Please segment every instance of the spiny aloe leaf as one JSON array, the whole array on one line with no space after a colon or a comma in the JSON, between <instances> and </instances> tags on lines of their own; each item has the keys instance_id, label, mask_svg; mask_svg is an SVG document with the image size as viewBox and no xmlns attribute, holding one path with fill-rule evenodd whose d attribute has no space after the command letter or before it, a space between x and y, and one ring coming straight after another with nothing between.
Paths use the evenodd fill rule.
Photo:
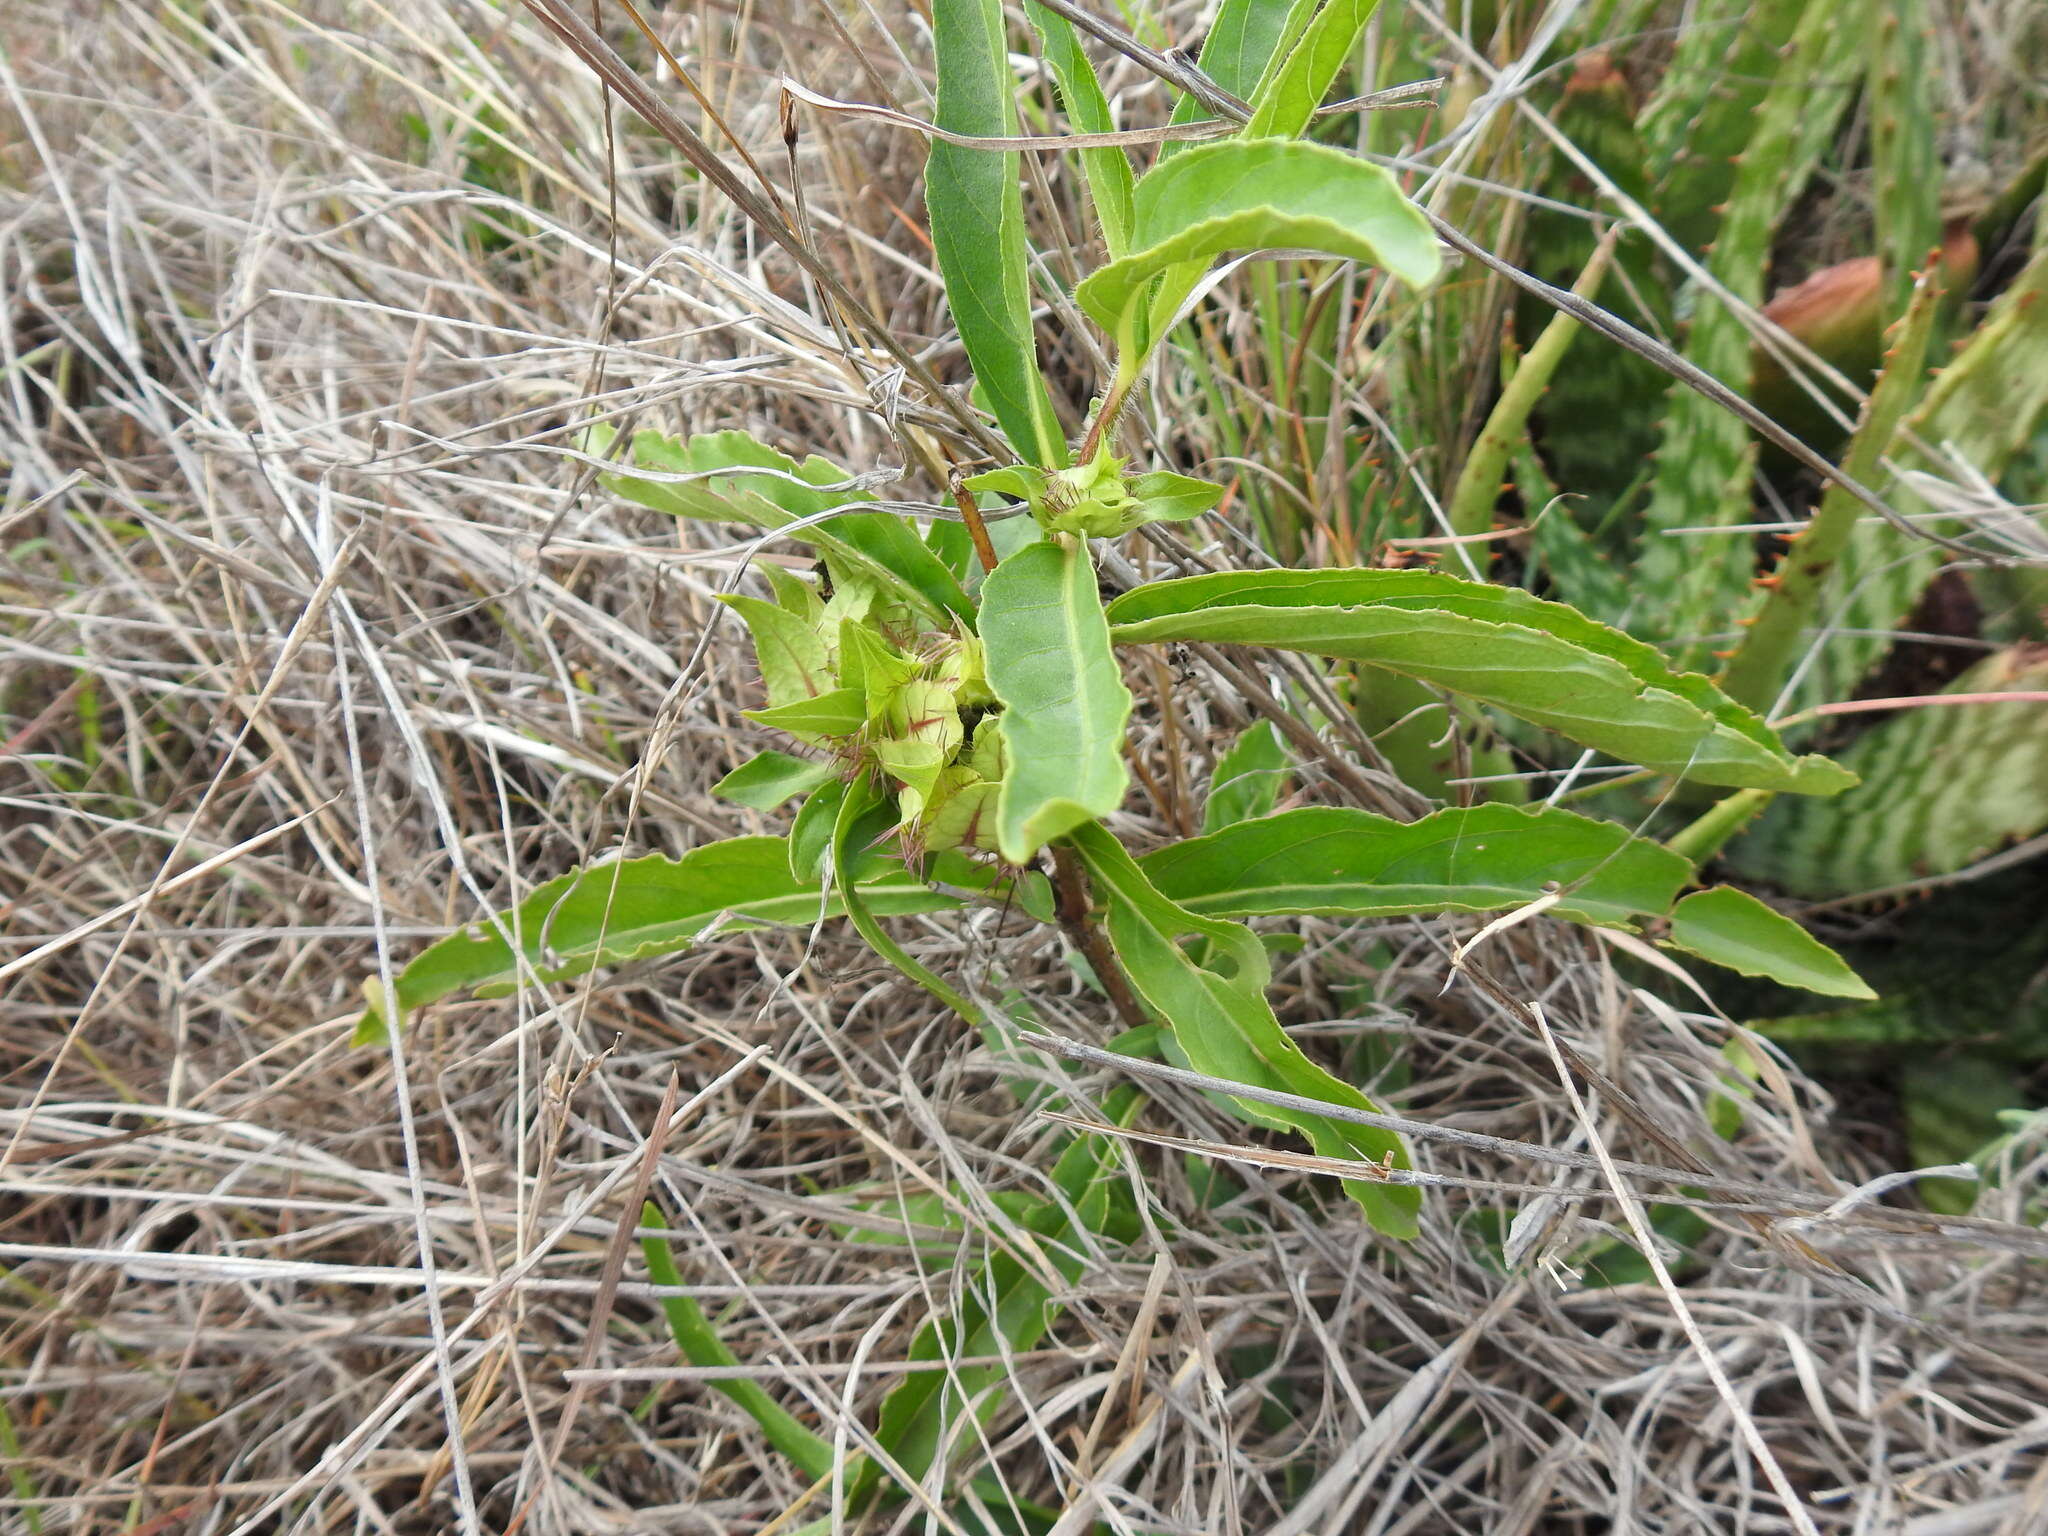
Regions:
<instances>
[{"instance_id":1,"label":"spiny aloe leaf","mask_svg":"<svg viewBox=\"0 0 2048 1536\"><path fill-rule=\"evenodd\" d=\"M1744 891L1724 885L1687 896L1671 912L1671 930L1663 944L1747 975L1761 977L1826 995L1873 1001L1877 995L1835 952L1812 937L1798 923Z\"/></svg>"},{"instance_id":2,"label":"spiny aloe leaf","mask_svg":"<svg viewBox=\"0 0 2048 1536\"><path fill-rule=\"evenodd\" d=\"M1485 804L1441 811L1408 824L1350 808L1308 807L1244 822L1160 849L1139 862L1159 893L1198 915L1231 917L1309 913L1363 918L1425 912L1480 912L1513 908L1561 891L1557 916L1628 928L1638 916L1664 913L1693 874L1690 861L1617 825L1558 809Z\"/></svg>"},{"instance_id":3,"label":"spiny aloe leaf","mask_svg":"<svg viewBox=\"0 0 2048 1536\"><path fill-rule=\"evenodd\" d=\"M951 309L978 386L1019 457L1047 466L1064 464L1067 450L1037 363L1031 310L1027 242L1016 153L997 153L933 140L927 165L926 196L932 240ZM1019 131L1002 0L948 0L931 12L939 75L934 119L942 130L969 136L1013 136Z\"/></svg>"},{"instance_id":4,"label":"spiny aloe leaf","mask_svg":"<svg viewBox=\"0 0 2048 1536\"><path fill-rule=\"evenodd\" d=\"M510 991L523 976L558 982L598 967L687 950L721 925L807 924L841 910L836 897L822 902L818 888L791 877L787 840L779 837L744 837L711 844L673 859L658 855L588 867L538 886L499 926L478 924L440 940L409 963L395 980L400 1019L422 1007L467 990L491 997ZM927 912L955 908L958 900L929 889L910 872L876 854L863 869L862 890L869 906L881 913ZM391 1021L373 983L369 1006L356 1029L357 1044L386 1040ZM957 883L963 870L953 869L947 877Z\"/></svg>"},{"instance_id":5,"label":"spiny aloe leaf","mask_svg":"<svg viewBox=\"0 0 2048 1536\"><path fill-rule=\"evenodd\" d=\"M1648 596L1640 614L1654 638L1685 642L1677 654L1685 665L1703 665L1720 642L1705 639L1753 604L1754 541L1747 533L1688 532L1750 523L1758 445L1748 426L1722 407L1691 389L1677 388L1671 395L1642 534L1635 584ZM1772 235L1817 163L1847 98L1848 63L1862 43L1857 29L1841 24L1838 0L1811 0L1757 113L1707 263L1709 275L1745 305L1761 303ZM1685 349L1686 358L1717 379L1739 383L1749 372L1751 338L1748 324L1718 298L1702 297Z\"/></svg>"},{"instance_id":6,"label":"spiny aloe leaf","mask_svg":"<svg viewBox=\"0 0 2048 1536\"><path fill-rule=\"evenodd\" d=\"M1653 649L1564 607L1516 589L1469 582L1430 571L1336 570L1232 572L1150 584L1120 596L1109 608L1116 643L1191 641L1270 646L1340 657L1396 671L1498 708L1616 757L1707 783L1828 794L1848 787L1854 777L1821 757L1793 758L1759 718L1721 695L1704 676L1673 672Z\"/></svg>"},{"instance_id":7,"label":"spiny aloe leaf","mask_svg":"<svg viewBox=\"0 0 2048 1536\"><path fill-rule=\"evenodd\" d=\"M1842 756L1843 765L1862 774L1863 782L1819 813L1799 803L1775 802L1726 856L1745 878L1769 880L1801 896L1824 897L1887 889L1962 869L2010 839L2026 838L2048 826L2048 704L2018 701L1921 707L1902 711L1860 737ZM1951 683L1950 694L2048 691L2048 650L2025 645L1987 658Z\"/></svg>"},{"instance_id":8,"label":"spiny aloe leaf","mask_svg":"<svg viewBox=\"0 0 2048 1536\"><path fill-rule=\"evenodd\" d=\"M1822 593L1867 510L1839 484L1828 485L1814 514L1774 573L1776 579L1721 679L1723 689L1738 701L1764 712L1771 709L1789 674L1806 629L1815 618ZM1884 456L1907 409L1923 388L1923 368L1934 326L1939 285L1931 276L1923 279L1895 335L1883 373L1870 395L1842 466L1853 478L1866 485L1878 483Z\"/></svg>"},{"instance_id":9,"label":"spiny aloe leaf","mask_svg":"<svg viewBox=\"0 0 2048 1536\"><path fill-rule=\"evenodd\" d=\"M2040 362L2048 353L2048 245L2042 245L1994 305L1961 351L1939 374L1906 424L1911 435L1892 457L1901 468L1953 477L1941 459L1911 444L1945 447L1985 481L1996 485L2048 415L2048 370ZM1823 702L1847 697L1883 652L1946 556L1937 547L1886 524L1865 519L1844 550L1831 590L1844 595L1826 618L1843 633L1829 637L1799 702ZM1905 515L1934 516L1936 509L1896 479L1883 491Z\"/></svg>"},{"instance_id":10,"label":"spiny aloe leaf","mask_svg":"<svg viewBox=\"0 0 2048 1536\"><path fill-rule=\"evenodd\" d=\"M1652 206L1662 224L1685 246L1697 250L1709 243L1736 174L1736 160L1751 137L1759 104L1771 87L1782 53L1810 0L1715 0L1688 13L1689 25L1680 31L1677 50L1641 120L1646 159L1660 181Z\"/></svg>"},{"instance_id":11,"label":"spiny aloe leaf","mask_svg":"<svg viewBox=\"0 0 2048 1536\"><path fill-rule=\"evenodd\" d=\"M1119 807L1129 784L1123 754L1124 733L1132 702L1113 655L1094 572L1083 546L1045 543L1028 546L1005 559L984 583L981 632L985 644L989 684L1006 708L1001 720L1008 764L998 798L997 839L1003 857L1016 865L1028 861L1044 843Z\"/></svg>"},{"instance_id":12,"label":"spiny aloe leaf","mask_svg":"<svg viewBox=\"0 0 2048 1536\"><path fill-rule=\"evenodd\" d=\"M1222 1079L1371 1111L1372 1101L1310 1060L1280 1026L1264 993L1270 966L1258 937L1242 925L1191 913L1158 892L1119 842L1099 825L1080 827L1071 840L1088 870L1097 897L1107 905L1109 938L1136 991L1166 1024L1171 1051L1195 1070ZM1238 1098L1232 1107L1252 1123L1299 1131L1324 1155L1410 1167L1399 1137L1374 1128ZM1347 1180L1344 1186L1379 1231L1399 1239L1415 1236L1421 1193L1412 1186ZM1204 940L1200 959L1179 942L1184 936Z\"/></svg>"},{"instance_id":13,"label":"spiny aloe leaf","mask_svg":"<svg viewBox=\"0 0 2048 1536\"><path fill-rule=\"evenodd\" d=\"M1131 253L1091 274L1076 290L1076 299L1090 316L1114 333L1126 311L1145 299L1151 279L1180 263L1203 263L1228 251L1301 247L1381 265L1414 286L1426 285L1440 269L1439 249L1426 220L1385 170L1333 148L1276 138L1201 144L1157 167L1136 185Z\"/></svg>"}]
</instances>

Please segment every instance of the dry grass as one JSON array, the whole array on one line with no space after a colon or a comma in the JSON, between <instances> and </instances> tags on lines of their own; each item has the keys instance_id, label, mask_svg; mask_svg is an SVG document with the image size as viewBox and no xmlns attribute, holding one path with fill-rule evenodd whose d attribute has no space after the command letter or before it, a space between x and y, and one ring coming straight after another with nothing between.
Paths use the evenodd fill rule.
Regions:
<instances>
[{"instance_id":1,"label":"dry grass","mask_svg":"<svg viewBox=\"0 0 2048 1536\"><path fill-rule=\"evenodd\" d=\"M348 1047L363 978L591 854L686 847L760 825L705 789L755 748L749 663L728 628L684 675L735 553L594 491L565 434L595 410L679 429L735 424L864 469L899 462L887 421L800 278L636 123L620 119L523 12L420 0L91 0L0 22L0 851L1 1531L444 1531L765 1531L807 1493L742 1416L677 1362L635 1257L612 1287L604 1263L670 1076L684 1097L655 1174L684 1271L734 1350L799 1413L852 1448L923 1319L1014 1233L991 1194L1042 1187L1051 1124L1017 1108L1014 1066L834 931L738 935L661 964L506 1000L438 1008L391 1054ZM1398 1033L1413 1069L1387 1096L1412 1119L1578 1154L1564 1166L1420 1140L1417 1166L1446 1179L1413 1246L1375 1242L1325 1180L1250 1166L1234 1203L1204 1206L1177 1153L1129 1148L1145 1235L1092 1258L1050 1345L1014 1361L1014 1399L963 1465L1121 1531L1360 1533L1812 1530L2015 1536L2048 1528L2048 1316L2037 1306L2041 1250L2017 1227L1905 1232L1857 1205L1804 1229L1840 1269L1800 1263L1786 1229L1717 1208L1667 1286L1577 1287L1565 1264L1629 1218L1592 1153L1660 1160L1608 1102L1577 1112L1542 1041L1482 989L1446 981L1456 922L1307 928L1308 949L1282 964L1283 1015L1334 1049ZM1585 937L1532 922L1490 943L1491 974L1729 1175L1825 1203L1884 1171L1818 1087L1776 1062L1725 1146L1703 1130L1728 1025L1633 993ZM658 24L756 155L781 155L773 76L917 106L922 45L902 12L845 11L860 58L818 8L663 11ZM799 161L820 244L874 311L953 371L918 230L917 145L875 129L806 120ZM904 926L911 949L1052 1034L1101 1041L1116 1025L1048 939L991 911ZM1165 672L1138 675L1161 794L1121 828L1137 841L1166 835L1233 707ZM954 1186L968 1222L958 1266L834 1230L850 1185ZM1244 1134L1198 1093L1160 1088L1145 1130L1235 1142ZM1479 1241L1526 1209L1552 1221L1504 1273ZM2017 1195L1992 1194L1979 1214L2016 1221ZM869 1527L922 1528L914 1502Z\"/></svg>"}]
</instances>

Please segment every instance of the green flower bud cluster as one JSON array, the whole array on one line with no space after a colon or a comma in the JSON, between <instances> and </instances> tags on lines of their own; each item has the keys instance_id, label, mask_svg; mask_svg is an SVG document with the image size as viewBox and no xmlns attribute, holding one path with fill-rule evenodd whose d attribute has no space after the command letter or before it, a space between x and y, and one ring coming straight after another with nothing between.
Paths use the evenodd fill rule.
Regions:
<instances>
[{"instance_id":1,"label":"green flower bud cluster","mask_svg":"<svg viewBox=\"0 0 2048 1536\"><path fill-rule=\"evenodd\" d=\"M1215 507L1225 492L1221 485L1168 472L1154 472L1127 478L1122 473L1124 461L1103 450L1088 463L1055 471L1023 465L1009 466L972 477L963 483L968 490L1004 493L1028 502L1035 519L1046 532L1085 538L1114 538L1149 522L1189 520Z\"/></svg>"},{"instance_id":2,"label":"green flower bud cluster","mask_svg":"<svg viewBox=\"0 0 2048 1536\"><path fill-rule=\"evenodd\" d=\"M786 731L801 742L836 753L852 772L880 772L894 790L899 829L930 852L963 847L994 850L994 802L1005 764L997 700L987 684L981 641L973 633L921 631L916 616L858 571L828 563L828 587L776 567L766 567L775 601L736 595L722 598L749 626L769 699L768 708L747 712L747 719Z\"/></svg>"}]
</instances>

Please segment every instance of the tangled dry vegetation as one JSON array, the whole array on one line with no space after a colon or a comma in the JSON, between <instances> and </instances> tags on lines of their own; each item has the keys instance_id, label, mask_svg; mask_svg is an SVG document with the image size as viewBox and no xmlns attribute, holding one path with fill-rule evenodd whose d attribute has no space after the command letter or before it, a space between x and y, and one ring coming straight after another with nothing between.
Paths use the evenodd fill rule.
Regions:
<instances>
[{"instance_id":1,"label":"tangled dry vegetation","mask_svg":"<svg viewBox=\"0 0 2048 1536\"><path fill-rule=\"evenodd\" d=\"M1085 1105L1111 1080L994 1051L834 930L729 936L685 959L432 1013L391 1053L349 1047L365 975L604 850L681 850L754 824L705 790L758 746L743 636L710 620L737 550L598 492L568 433L592 413L675 429L733 425L861 467L896 463L887 418L918 403L866 388L801 277L574 66L521 10L427 0L94 0L0 19L0 1149L0 1531L721 1531L789 1529L828 1512L699 1369L683 1368L622 1230L643 1172L681 1230L677 1259L747 1373L851 1450L918 1327L995 1249L1030 1250L994 1195L1043 1187L1048 1122L1018 1110L1011 1081L1065 1072ZM1703 1132L1730 1024L1634 991L1585 933L1532 920L1490 942L1490 974L1729 1177L1785 1194L1708 1193L1704 1229L1656 1274L1600 1288L1569 1266L1671 1189L1602 1160L1665 1161L1608 1099L1575 1100L1543 1039L1450 966L1476 919L1317 927L1281 966L1283 1019L1368 1071L1376 1038L1405 1037L1408 1079L1381 1086L1411 1120L1564 1154L1415 1137L1418 1166L1441 1179L1414 1245L1376 1242L1331 1187L1285 1166L1235 1166L1243 1192L1220 1204L1177 1151L1135 1142L1123 1154L1146 1221L1134 1245L1093 1255L1052 1338L1009 1362L1011 1398L966 1465L1068 1513L1060 1531L1364 1533L1822 1530L1950 1536L2048 1530L2048 1319L2016 1192L1940 1228L1849 1196L1890 1167L1850 1113L1774 1058L1730 1143ZM914 106L927 88L924 50L909 12L740 6L656 13L726 122L786 188L775 77ZM929 343L945 330L918 225L919 143L877 126L804 116L794 156L816 242L901 335ZM1051 1034L1100 1043L1116 1024L1051 939L991 911L900 925L911 951ZM1170 832L1243 706L1215 676L1139 674L1147 786L1121 830ZM846 1224L849 1186L956 1190L966 1230L916 1248ZM1245 1136L1199 1093L1161 1086L1144 1130L1223 1143ZM652 1162L648 1134L672 1077L683 1109ZM915 1500L869 1515L869 1530L925 1528ZM1519 1214L1509 1268L1485 1255ZM1345 793L1311 764L1303 796Z\"/></svg>"}]
</instances>

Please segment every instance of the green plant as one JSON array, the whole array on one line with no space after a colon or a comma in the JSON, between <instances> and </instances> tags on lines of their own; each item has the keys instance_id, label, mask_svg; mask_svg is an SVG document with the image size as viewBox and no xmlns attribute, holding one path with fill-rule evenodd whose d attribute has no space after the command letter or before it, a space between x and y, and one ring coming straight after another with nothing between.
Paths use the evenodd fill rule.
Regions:
<instances>
[{"instance_id":1,"label":"green plant","mask_svg":"<svg viewBox=\"0 0 2048 1536\"><path fill-rule=\"evenodd\" d=\"M1227 0L1212 36L1234 46L1245 122L1212 142L1171 147L1140 177L1121 151L1089 147L1081 161L1104 258L1071 295L1113 348L1099 398L1071 445L1040 368L1030 307L1033 273L1015 151L972 144L1018 131L1009 37L998 0L952 0L936 8L939 128L927 175L932 238L975 384L1013 460L956 478L956 516L882 508L842 466L790 458L743 434L588 436L586 447L621 464L604 482L621 496L677 517L741 524L816 551L817 577L764 567L765 592L725 598L752 636L767 703L747 717L802 751L767 751L729 774L720 792L758 810L801 799L787 833L587 868L542 885L513 911L440 940L372 996L359 1036L383 1040L408 1014L465 989L487 994L683 949L734 927L847 918L876 953L975 1028L996 1030L969 977L939 975L906 952L884 920L998 901L1062 928L1128 1026L1120 1049L1155 1054L1218 1079L1361 1111L1374 1104L1286 1033L1267 994L1271 962L1251 918L1503 912L1533 906L1572 923L1652 932L1671 948L1830 995L1870 997L1854 972L1787 918L1735 889L1694 892L1700 858L1557 806L1455 805L1407 821L1348 807L1271 808L1287 757L1271 733L1242 740L1213 785L1203 835L1134 855L1108 825L1130 788L1126 738L1133 705L1118 651L1169 643L1261 647L1340 662L1359 683L1450 695L1462 712L1607 754L1661 777L1756 795L1838 795L1856 778L1825 758L1793 753L1755 711L1643 642L1533 593L1425 570L1351 568L1223 572L1138 584L1104 603L1091 544L1210 514L1226 487L1117 454L1122 413L1219 256L1283 247L1371 265L1420 290L1439 272L1436 237L1390 175L1351 153L1303 138L1374 12L1373 0ZM1028 1347L1053 1320L1053 1281L1072 1281L1082 1258L1068 1240L1116 1226L1107 1142L1081 1136L1061 1154L1048 1195L1015 1218L1046 1249L993 1256L978 1272L967 1309L926 1326L913 1352L931 1360ZM954 1422L993 1410L1001 1376L978 1370L918 1377L882 1404L875 1457L847 1476L855 1500L944 1471ZM1233 1098L1238 1117L1381 1170L1344 1188L1386 1237L1412 1237L1421 1200L1398 1136L1331 1116ZM1106 122L1091 65L1061 14L1031 8L1076 123ZM817 1446L757 1392L742 1399L786 1453L814 1472ZM715 1364L721 1347L692 1307L670 1308L679 1346ZM1112 1112L1140 1114L1144 1100L1127 1091Z\"/></svg>"}]
</instances>

